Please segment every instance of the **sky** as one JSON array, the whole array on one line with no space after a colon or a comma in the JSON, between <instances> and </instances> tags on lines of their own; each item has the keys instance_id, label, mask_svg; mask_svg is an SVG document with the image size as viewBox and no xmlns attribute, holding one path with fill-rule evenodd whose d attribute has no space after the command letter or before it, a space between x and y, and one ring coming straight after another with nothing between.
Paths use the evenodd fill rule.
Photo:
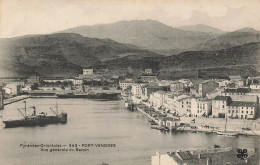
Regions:
<instances>
[{"instance_id":1,"label":"sky","mask_svg":"<svg viewBox=\"0 0 260 165\"><path fill-rule=\"evenodd\" d=\"M0 0L0 38L6 38L32 34L46 34L55 32L78 26L87 25L103 24L112 23L123 20L140 20L151 19L159 21L167 25L174 27L189 25L203 24L218 28L225 31L231 31L246 27L251 27L257 30L260 30L260 0Z\"/></svg>"}]
</instances>

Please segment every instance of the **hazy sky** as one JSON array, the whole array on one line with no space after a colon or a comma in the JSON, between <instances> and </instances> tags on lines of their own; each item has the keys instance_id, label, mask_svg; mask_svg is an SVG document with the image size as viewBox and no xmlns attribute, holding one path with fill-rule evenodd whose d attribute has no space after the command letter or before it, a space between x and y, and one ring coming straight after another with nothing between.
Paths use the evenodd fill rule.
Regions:
<instances>
[{"instance_id":1,"label":"hazy sky","mask_svg":"<svg viewBox=\"0 0 260 165\"><path fill-rule=\"evenodd\" d=\"M187 25L204 24L225 30L230 31L245 27L252 27L260 31L260 0L152 0L98 0L0 0L0 37L11 37L29 34L41 34L50 33L81 25L90 25L107 23L111 23L122 20L147 19L154 19L173 27Z\"/></svg>"}]
</instances>

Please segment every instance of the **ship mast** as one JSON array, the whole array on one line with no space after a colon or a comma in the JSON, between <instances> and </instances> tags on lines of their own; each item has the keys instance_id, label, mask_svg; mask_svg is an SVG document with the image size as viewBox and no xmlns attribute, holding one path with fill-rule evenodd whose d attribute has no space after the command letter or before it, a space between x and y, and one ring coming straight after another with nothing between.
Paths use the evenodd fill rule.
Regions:
<instances>
[{"instance_id":1,"label":"ship mast","mask_svg":"<svg viewBox=\"0 0 260 165\"><path fill-rule=\"evenodd\" d=\"M227 119L227 115L224 116L226 116L225 119L226 117L225 123L225 127L224 131L226 132Z\"/></svg>"},{"instance_id":2,"label":"ship mast","mask_svg":"<svg viewBox=\"0 0 260 165\"><path fill-rule=\"evenodd\" d=\"M57 116L59 113L58 112L58 108L57 101L56 102L56 108Z\"/></svg>"},{"instance_id":3,"label":"ship mast","mask_svg":"<svg viewBox=\"0 0 260 165\"><path fill-rule=\"evenodd\" d=\"M25 105L25 116L27 116L26 109L26 101L24 101Z\"/></svg>"}]
</instances>

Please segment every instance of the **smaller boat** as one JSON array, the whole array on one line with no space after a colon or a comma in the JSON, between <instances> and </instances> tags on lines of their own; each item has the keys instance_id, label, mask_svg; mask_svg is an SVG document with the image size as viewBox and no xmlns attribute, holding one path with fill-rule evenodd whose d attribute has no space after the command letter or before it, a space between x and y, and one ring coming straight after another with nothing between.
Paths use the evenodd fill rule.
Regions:
<instances>
[{"instance_id":1,"label":"smaller boat","mask_svg":"<svg viewBox=\"0 0 260 165\"><path fill-rule=\"evenodd\" d=\"M233 136L238 136L238 133L236 132L228 131L226 130L227 120L227 116L225 122L225 126L224 130L215 132L217 133L217 135Z\"/></svg>"},{"instance_id":2,"label":"smaller boat","mask_svg":"<svg viewBox=\"0 0 260 165\"><path fill-rule=\"evenodd\" d=\"M230 136L236 136L239 134L235 132L221 131L217 131L217 135L221 135Z\"/></svg>"},{"instance_id":3,"label":"smaller boat","mask_svg":"<svg viewBox=\"0 0 260 165\"><path fill-rule=\"evenodd\" d=\"M157 127L156 129L160 130L164 130L164 128L162 127Z\"/></svg>"}]
</instances>

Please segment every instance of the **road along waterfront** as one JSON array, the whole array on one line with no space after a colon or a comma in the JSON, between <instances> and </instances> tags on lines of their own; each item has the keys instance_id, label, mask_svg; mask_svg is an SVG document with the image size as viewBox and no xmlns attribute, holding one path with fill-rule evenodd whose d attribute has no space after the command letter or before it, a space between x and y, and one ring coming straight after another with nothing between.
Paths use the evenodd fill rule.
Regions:
<instances>
[{"instance_id":1,"label":"road along waterfront","mask_svg":"<svg viewBox=\"0 0 260 165\"><path fill-rule=\"evenodd\" d=\"M5 129L0 117L0 146L1 144L0 158L5 164L20 165L26 164L31 165L38 164L40 161L42 165L53 164L62 164L66 165L75 164L100 164L103 162L115 165L150 165L150 158L157 151L164 153L181 148L209 148L216 144L225 147L251 148L259 146L259 137L253 136L226 137L213 134L181 132L183 133L173 133L151 129L149 119L142 114L126 110L122 101L97 101L85 99L81 99L27 98L27 106L36 106L37 112L43 112L52 113L49 108L57 103L62 110L68 113L68 120L67 124L53 124L42 127L24 127ZM0 111L0 116L5 119L12 119L18 117L17 108L24 106L22 101L7 105L3 111ZM40 145L40 147L20 147L21 144ZM56 144L62 147L43 147L49 145L54 145ZM53 150L50 153L50 149L60 149L60 151ZM109 144L115 147L104 147ZM73 147L75 151L69 151ZM75 149L86 149L86 151L80 150ZM49 149L48 153L45 149Z\"/></svg>"}]
</instances>

